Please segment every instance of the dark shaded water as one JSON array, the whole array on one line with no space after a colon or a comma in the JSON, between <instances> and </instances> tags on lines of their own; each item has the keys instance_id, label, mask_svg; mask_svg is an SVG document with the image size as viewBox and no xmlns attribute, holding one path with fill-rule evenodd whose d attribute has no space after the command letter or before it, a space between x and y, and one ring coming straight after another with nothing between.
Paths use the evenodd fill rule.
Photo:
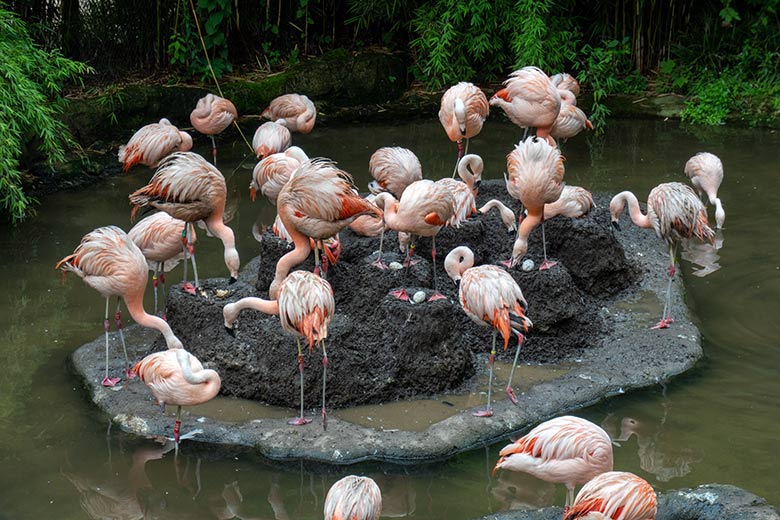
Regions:
<instances>
[{"instance_id":1,"label":"dark shaded water","mask_svg":"<svg viewBox=\"0 0 780 520\"><path fill-rule=\"evenodd\" d=\"M92 405L69 368L68 356L76 347L102 333L103 299L75 278L62 285L53 263L73 250L82 235L96 227L111 224L130 229L127 194L150 178L150 170L139 169L85 190L47 196L36 218L18 227L2 229L0 265L4 290L0 296L0 463L0 518L144 518L254 518L322 518L322 501L331 483L347 473L365 473L376 479L384 493L384 516L461 520L508 508L562 504L564 490L526 476L501 473L491 479L489 475L501 444L435 464L411 467L374 464L332 468L294 463L268 463L243 450L229 455L186 442L178 461L156 441L107 430L108 420ZM739 485L780 505L777 447L780 440L780 348L780 261L778 148L780 133L741 129L685 129L672 122L613 121L604 139L589 145L583 135L565 145L567 183L604 191L634 190L642 201L657 183L683 179L684 162L697 151L709 150L722 158L726 172L720 196L728 213L719 270L703 278L692 276L690 263L683 266L688 299L701 329L706 357L694 371L666 385L612 399L580 412L619 436L621 423L637 433L615 448L615 468L637 472L660 490L717 482ZM332 156L365 187L369 155L381 145L407 146L419 154L426 177L440 177L451 173L455 150L434 120L395 126L361 126L316 129L311 135L294 138L311 156ZM247 191L253 160L238 165L245 151L241 143L220 148L220 168L235 188L230 197L239 207L233 223L243 262L258 252L250 230L255 222L271 224L273 210L268 204L248 201ZM491 122L470 148L486 160L486 178L500 178L505 168L505 156L520 134L514 126ZM226 276L219 241L200 235L199 270L205 276ZM211 150L201 138L197 150L208 157Z\"/></svg>"}]
</instances>

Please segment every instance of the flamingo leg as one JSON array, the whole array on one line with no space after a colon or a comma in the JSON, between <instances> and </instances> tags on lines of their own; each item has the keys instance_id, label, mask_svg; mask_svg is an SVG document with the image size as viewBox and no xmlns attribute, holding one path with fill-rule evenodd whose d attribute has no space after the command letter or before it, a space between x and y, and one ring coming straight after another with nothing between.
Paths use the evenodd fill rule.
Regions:
<instances>
[{"instance_id":1,"label":"flamingo leg","mask_svg":"<svg viewBox=\"0 0 780 520\"><path fill-rule=\"evenodd\" d=\"M180 431L181 423L180 419L181 411L181 404L177 408L176 417L173 431L174 435L175 447L175 453L178 457L179 446L180 442Z\"/></svg>"},{"instance_id":2,"label":"flamingo leg","mask_svg":"<svg viewBox=\"0 0 780 520\"><path fill-rule=\"evenodd\" d=\"M668 272L668 282L663 313L661 320L651 329L659 329L668 328L670 324L674 322L674 321L670 314L671 306L671 289L673 278L676 272L675 262L676 250L675 246L671 245L669 250L670 256L670 266Z\"/></svg>"},{"instance_id":3,"label":"flamingo leg","mask_svg":"<svg viewBox=\"0 0 780 520\"><path fill-rule=\"evenodd\" d=\"M308 424L312 420L304 418L304 359L301 347L300 338L297 339L298 357L297 356L298 363L298 367L300 375L300 416L297 418L288 420L288 424L293 425L299 425L297 426Z\"/></svg>"},{"instance_id":4,"label":"flamingo leg","mask_svg":"<svg viewBox=\"0 0 780 520\"><path fill-rule=\"evenodd\" d=\"M567 485L567 489L566 502L564 508L564 512L567 512L569 509L573 504L574 500L574 487L568 487Z\"/></svg>"},{"instance_id":5,"label":"flamingo leg","mask_svg":"<svg viewBox=\"0 0 780 520\"><path fill-rule=\"evenodd\" d=\"M384 228L383 228L380 235L380 243L379 247L378 256L376 260L371 264L383 270L387 269L387 265L382 261L382 254L384 234Z\"/></svg>"},{"instance_id":6,"label":"flamingo leg","mask_svg":"<svg viewBox=\"0 0 780 520\"><path fill-rule=\"evenodd\" d=\"M167 296L165 288L165 262L160 262L160 272L159 279L161 286L162 294L164 302L162 312L162 318L167 321L166 313L167 301ZM185 260L185 266L186 264L186 258Z\"/></svg>"},{"instance_id":7,"label":"flamingo leg","mask_svg":"<svg viewBox=\"0 0 780 520\"><path fill-rule=\"evenodd\" d=\"M415 265L412 262L412 258L416 246L414 242L415 238L413 234L410 239L410 243L407 247L407 254L403 264L406 269L404 277L404 285L406 285L409 279L409 269L411 265ZM402 301L409 301L409 296L404 286L403 288L389 292L390 295Z\"/></svg>"},{"instance_id":8,"label":"flamingo leg","mask_svg":"<svg viewBox=\"0 0 780 520\"><path fill-rule=\"evenodd\" d=\"M158 262L153 275L154 302L154 313L156 316L158 309L158 279L159 267L160 263Z\"/></svg>"},{"instance_id":9,"label":"flamingo leg","mask_svg":"<svg viewBox=\"0 0 780 520\"><path fill-rule=\"evenodd\" d=\"M192 263L195 282L195 289L199 289L199 282L196 262L193 244L192 240L194 233L194 223L186 223L187 235L187 248L189 252Z\"/></svg>"},{"instance_id":10,"label":"flamingo leg","mask_svg":"<svg viewBox=\"0 0 780 520\"><path fill-rule=\"evenodd\" d=\"M188 243L187 239L188 223L185 223L185 226L182 232L182 246L184 257L183 279L182 286L182 290L190 294L195 295L195 286L191 283L187 281L188 275L188 265L187 260L189 255L191 255L191 251L188 250Z\"/></svg>"},{"instance_id":11,"label":"flamingo leg","mask_svg":"<svg viewBox=\"0 0 780 520\"><path fill-rule=\"evenodd\" d=\"M317 243L318 242L315 242L314 253L315 257L315 261L314 274L321 276L322 270L320 262L319 253L319 247Z\"/></svg>"},{"instance_id":12,"label":"flamingo leg","mask_svg":"<svg viewBox=\"0 0 780 520\"><path fill-rule=\"evenodd\" d=\"M212 143L213 163L216 168L217 165L217 149L215 139L213 135L210 135L210 136Z\"/></svg>"},{"instance_id":13,"label":"flamingo leg","mask_svg":"<svg viewBox=\"0 0 780 520\"><path fill-rule=\"evenodd\" d=\"M437 289L436 263L436 257L435 234L432 238L432 261L433 283L434 293L430 296L429 301L435 301L441 299L445 299L445 296L440 293Z\"/></svg>"},{"instance_id":14,"label":"flamingo leg","mask_svg":"<svg viewBox=\"0 0 780 520\"><path fill-rule=\"evenodd\" d=\"M323 430L327 430L327 417L325 405L326 385L326 381L328 361L324 338L321 342L321 344L323 355L322 361L323 369L323 377L322 400L322 405L321 412L322 418Z\"/></svg>"},{"instance_id":15,"label":"flamingo leg","mask_svg":"<svg viewBox=\"0 0 780 520\"><path fill-rule=\"evenodd\" d=\"M109 330L110 326L109 317L109 299L107 296L106 300L106 304L104 324L105 338L105 375L101 385L108 387L112 387L121 380L118 378L109 378Z\"/></svg>"},{"instance_id":16,"label":"flamingo leg","mask_svg":"<svg viewBox=\"0 0 780 520\"><path fill-rule=\"evenodd\" d=\"M549 261L547 257L546 244L544 220L544 217L542 216L541 224L542 228L543 248L544 258L543 262L539 268L539 270L545 270L554 266L558 263L556 262Z\"/></svg>"},{"instance_id":17,"label":"flamingo leg","mask_svg":"<svg viewBox=\"0 0 780 520\"><path fill-rule=\"evenodd\" d=\"M125 340L122 328L121 316L120 303L120 299L118 296L117 301L117 309L115 315L115 324L120 337L121 342L125 359L125 371L126 375L130 380L130 366L129 359L127 353Z\"/></svg>"},{"instance_id":18,"label":"flamingo leg","mask_svg":"<svg viewBox=\"0 0 780 520\"><path fill-rule=\"evenodd\" d=\"M519 404L515 393L511 385L516 368L519 357L520 349L524 338L522 334L518 334L518 341L517 348L509 378L506 389L506 392L509 399L516 405Z\"/></svg>"},{"instance_id":19,"label":"flamingo leg","mask_svg":"<svg viewBox=\"0 0 780 520\"><path fill-rule=\"evenodd\" d=\"M489 359L489 380L486 409L483 411L474 412L473 415L477 417L491 417L493 414L491 404L492 386L494 374L494 364L496 353L496 331L494 328L493 332L492 343L492 347Z\"/></svg>"}]
</instances>

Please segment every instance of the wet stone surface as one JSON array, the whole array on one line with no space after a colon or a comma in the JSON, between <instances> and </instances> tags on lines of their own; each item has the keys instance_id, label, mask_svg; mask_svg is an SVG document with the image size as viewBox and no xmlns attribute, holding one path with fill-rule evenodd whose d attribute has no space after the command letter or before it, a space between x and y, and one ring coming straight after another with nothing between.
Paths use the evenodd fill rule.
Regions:
<instances>
[{"instance_id":1,"label":"wet stone surface","mask_svg":"<svg viewBox=\"0 0 780 520\"><path fill-rule=\"evenodd\" d=\"M548 271L511 270L529 303L528 315L535 322L520 352L521 363L565 369L556 378L529 386L517 377L514 385L520 405L512 405L497 385L493 418L474 418L468 410L436 423L423 432L371 429L331 417L324 433L319 419L304 427L288 426L283 419L260 419L243 423L220 422L219 417L207 417L197 424L191 416L182 421L205 431L198 438L206 443L251 445L270 458L300 458L341 463L370 459L409 462L438 459L500 439L545 419L631 389L653 385L689 369L702 355L698 334L682 301L682 282L677 278L671 291L675 324L668 330L649 330L659 317L666 288L667 255L653 233L632 226L625 215L621 233L613 233L608 214L609 195L596 194L597 208L587 217L575 220L559 217L547 221L548 255L560 263ZM327 404L333 409L477 388L476 374L485 373L492 329L472 323L458 306L457 288L443 272L443 258L455 245L468 245L474 250L477 265L509 259L513 239L495 212L469 220L458 229L443 228L436 240L438 287L447 299L413 304L388 296L387 291L404 286L412 294L420 288L431 295L430 239L419 239L415 254L421 261L409 270L380 270L371 265L379 238L363 238L346 231L341 234L343 254L327 274L336 296L336 313L329 329ZM226 279L206 279L198 297L172 290L167 312L169 322L188 350L223 377L222 394L296 408L300 392L294 338L282 331L277 318L246 309L239 315L233 337L222 326L222 306L247 295L266 297L277 259L287 251L287 245L266 233L259 246L260 256L245 266L237 283L228 286ZM139 433L168 433L171 421L150 405L149 393L138 381L119 391L101 388L102 336L74 353L75 368L84 377L95 401L125 429ZM321 398L322 378L321 352L316 350L305 356L305 399L310 416ZM135 359L163 347L162 338L154 331L131 330L140 340L129 345ZM520 205L508 196L501 181L483 182L477 205L498 197L516 212ZM528 255L538 267L542 260L541 229L530 234ZM385 235L385 261L402 260L395 232ZM511 340L509 349L498 358L511 363L516 343ZM311 258L298 268L313 269Z\"/></svg>"}]
</instances>

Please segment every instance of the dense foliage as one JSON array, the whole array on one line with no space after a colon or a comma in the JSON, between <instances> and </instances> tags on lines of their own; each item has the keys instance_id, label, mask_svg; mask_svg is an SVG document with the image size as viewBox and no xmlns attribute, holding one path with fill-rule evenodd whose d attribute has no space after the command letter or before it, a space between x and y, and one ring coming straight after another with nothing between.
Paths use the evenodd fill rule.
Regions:
<instances>
[{"instance_id":1,"label":"dense foliage","mask_svg":"<svg viewBox=\"0 0 780 520\"><path fill-rule=\"evenodd\" d=\"M75 78L88 69L86 65L65 58L57 51L46 51L34 44L27 31L24 23L0 4L0 93L0 184L0 208L16 222L24 217L31 201L21 189L22 174L19 170L19 159L27 143L32 140L37 141L39 151L52 163L62 160L66 146L72 144L66 127L56 116L59 109L58 98L63 81Z\"/></svg>"}]
</instances>

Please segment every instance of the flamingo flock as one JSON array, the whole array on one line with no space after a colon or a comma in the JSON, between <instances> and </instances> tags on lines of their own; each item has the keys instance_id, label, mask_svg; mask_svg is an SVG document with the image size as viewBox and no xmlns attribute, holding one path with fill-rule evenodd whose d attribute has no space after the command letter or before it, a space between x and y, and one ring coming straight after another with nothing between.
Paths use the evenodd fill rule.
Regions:
<instances>
[{"instance_id":1,"label":"flamingo flock","mask_svg":"<svg viewBox=\"0 0 780 520\"><path fill-rule=\"evenodd\" d=\"M278 260L267 300L250 296L223 307L224 326L232 334L241 333L235 323L252 318L243 308L279 316L280 327L297 338L297 362L300 375L300 415L288 423L299 427L311 422L304 414L304 338L310 353L316 344L322 352L323 378L321 412L323 429L327 427L325 374L329 363L325 343L335 310L334 290L325 278L328 266L338 261L341 245L337 235L348 226L361 235L379 238L378 255L371 265L383 270L382 245L386 229L398 231L407 269L414 263L417 241L430 237L433 292L427 302L446 298L438 291L436 235L445 227L457 227L476 214L498 209L509 234L516 232L510 260L501 265L476 265L473 251L462 245L445 254L444 271L459 286L458 303L470 320L493 329L486 407L473 413L482 419L493 416L492 387L497 334L501 335L505 351L512 336L518 341L506 393L510 403L519 404L511 385L522 344L532 325L529 304L511 271L524 260L532 230L541 223L544 258L540 272L556 266L548 257L543 222L556 217L581 218L594 208L592 195L584 188L564 184L564 159L558 143L594 126L575 104L581 88L573 77L564 73L549 76L534 66L514 71L490 100L478 86L462 81L443 94L438 116L448 139L458 145L455 171L460 178L424 179L421 163L412 150L398 147L380 147L369 160L371 196L361 197L351 175L328 158L310 158L304 150L292 144L292 133L310 133L318 116L314 103L305 95L287 94L272 101L261 116L269 120L257 129L251 146L259 161L249 182L252 201L259 192L277 207L275 232L293 244L293 249ZM138 374L160 405L177 405L174 435L178 448L181 407L207 402L220 392L220 376L187 351L158 311L157 287L177 262L184 260L183 290L198 298L199 280L194 251L194 224L203 223L210 234L221 240L230 284L237 279L240 263L234 232L225 222L227 191L225 178L216 165L216 135L237 121L238 113L229 100L210 94L199 100L191 115L192 127L212 140L212 163L192 151L192 138L165 119L141 128L118 153L125 171L138 164L157 169L149 182L129 195L132 219L140 208L157 209L126 233L115 226L100 227L85 235L75 251L61 260L56 267L74 273L105 297L106 370L102 385L113 386L120 380L109 375L109 298L123 300L136 323L161 331L169 350L156 352L131 365L125 348L126 377ZM544 422L502 450L494 470L522 471L567 487L564 519L589 518L641 520L654 518L656 506L652 487L635 475L613 471L611 438L599 427L581 418L566 416ZM679 243L692 238L711 243L714 237L701 196L714 206L718 230L724 225L725 213L717 192L723 177L723 164L714 154L701 152L688 161L684 169L694 188L679 182L664 183L650 191L645 214L634 194L625 190L613 197L609 208L615 228L626 205L633 224L652 229L669 248L670 262L664 312L655 328L668 328L672 323L670 298ZM506 190L525 207L518 216L496 199L477 209L475 201L485 167L481 156L468 152L469 143L483 128L491 105L500 108L525 134L506 155ZM377 519L381 510L381 493L372 479L350 476L335 484L325 500L325 518ZM154 271L155 316L144 312L142 301L150 270ZM314 252L314 273L296 270ZM391 296L408 302L406 287L390 292ZM114 318L124 347L119 304ZM188 260L192 263L194 283L186 282ZM584 484L576 499L575 486Z\"/></svg>"}]
</instances>

